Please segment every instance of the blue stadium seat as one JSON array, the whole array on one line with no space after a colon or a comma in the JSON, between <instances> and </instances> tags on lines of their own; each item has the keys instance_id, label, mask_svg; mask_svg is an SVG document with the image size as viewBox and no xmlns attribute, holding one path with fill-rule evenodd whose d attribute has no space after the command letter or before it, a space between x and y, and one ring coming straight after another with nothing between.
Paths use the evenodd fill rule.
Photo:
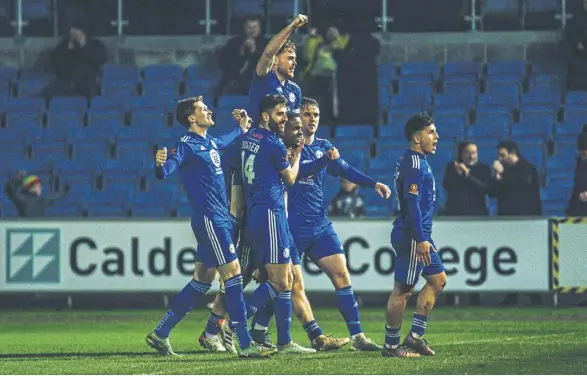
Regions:
<instances>
[{"instance_id":1,"label":"blue stadium seat","mask_svg":"<svg viewBox=\"0 0 587 376\"><path fill-rule=\"evenodd\" d=\"M123 203L115 202L103 202L101 203L88 203L87 208L87 216L94 218L114 218L123 217L127 215L127 210Z\"/></svg>"},{"instance_id":2,"label":"blue stadium seat","mask_svg":"<svg viewBox=\"0 0 587 376\"><path fill-rule=\"evenodd\" d=\"M444 107L445 108L464 108L468 111L474 105L475 101L475 94L466 90L451 93L439 94L435 96L435 109Z\"/></svg>"},{"instance_id":3,"label":"blue stadium seat","mask_svg":"<svg viewBox=\"0 0 587 376\"><path fill-rule=\"evenodd\" d=\"M571 161L575 161L578 153L576 146L576 142L556 142L555 145L554 155L560 158Z\"/></svg>"},{"instance_id":4,"label":"blue stadium seat","mask_svg":"<svg viewBox=\"0 0 587 376\"><path fill-rule=\"evenodd\" d=\"M122 164L139 167L152 162L151 147L147 141L119 140L116 146L116 159Z\"/></svg>"},{"instance_id":5,"label":"blue stadium seat","mask_svg":"<svg viewBox=\"0 0 587 376\"><path fill-rule=\"evenodd\" d=\"M506 122L511 123L512 119L512 115L511 114L506 107L493 106L491 107L483 107L477 108L476 115L476 119L475 123L492 122L497 122L502 123Z\"/></svg>"},{"instance_id":6,"label":"blue stadium seat","mask_svg":"<svg viewBox=\"0 0 587 376\"><path fill-rule=\"evenodd\" d=\"M57 132L61 130L67 130L67 132L78 132L80 128L82 128L84 124L83 118L84 114L82 112L74 110L55 110L47 113L47 129L53 130Z\"/></svg>"},{"instance_id":7,"label":"blue stadium seat","mask_svg":"<svg viewBox=\"0 0 587 376\"><path fill-rule=\"evenodd\" d=\"M374 133L373 127L370 125L338 125L335 129L335 140L339 141L344 139L359 140L365 140L370 143L373 137Z\"/></svg>"},{"instance_id":8,"label":"blue stadium seat","mask_svg":"<svg viewBox=\"0 0 587 376\"><path fill-rule=\"evenodd\" d=\"M424 103L428 104L431 103L431 98L433 91L432 81L428 77L416 76L403 76L398 79L399 85L399 94L408 96L421 97L421 99L419 99L419 103Z\"/></svg>"},{"instance_id":9,"label":"blue stadium seat","mask_svg":"<svg viewBox=\"0 0 587 376\"><path fill-rule=\"evenodd\" d=\"M130 127L124 126L116 128L116 136L115 138L117 142L134 141L141 141L150 142L153 137L157 135L156 129L151 127L143 128L139 126Z\"/></svg>"},{"instance_id":10,"label":"blue stadium seat","mask_svg":"<svg viewBox=\"0 0 587 376\"><path fill-rule=\"evenodd\" d=\"M544 143L536 143L538 142L527 143L523 140L518 142L518 146L520 151L520 154L530 162L535 165L539 173L539 175L544 168L546 155L546 149Z\"/></svg>"},{"instance_id":11,"label":"blue stadium seat","mask_svg":"<svg viewBox=\"0 0 587 376\"><path fill-rule=\"evenodd\" d=\"M140 68L136 66L124 65L116 65L106 64L102 70L102 81L105 82L119 84L127 84L134 85L138 83L141 79L140 74Z\"/></svg>"},{"instance_id":12,"label":"blue stadium seat","mask_svg":"<svg viewBox=\"0 0 587 376\"><path fill-rule=\"evenodd\" d=\"M158 110L167 112L174 108L174 107L177 102L175 96L161 95L152 95L154 96L136 97L129 103L128 110Z\"/></svg>"},{"instance_id":13,"label":"blue stadium seat","mask_svg":"<svg viewBox=\"0 0 587 376\"><path fill-rule=\"evenodd\" d=\"M40 92L47 86L47 82L35 79L31 79L27 80L22 80L17 82L16 89L16 93L17 97L22 98L39 95Z\"/></svg>"},{"instance_id":14,"label":"blue stadium seat","mask_svg":"<svg viewBox=\"0 0 587 376\"><path fill-rule=\"evenodd\" d=\"M521 102L522 106L531 105L547 105L551 106L554 111L557 111L560 106L561 102L560 93L546 90L536 90L522 95Z\"/></svg>"},{"instance_id":15,"label":"blue stadium seat","mask_svg":"<svg viewBox=\"0 0 587 376\"><path fill-rule=\"evenodd\" d=\"M397 161L391 161L387 159L376 158L372 158L369 162L369 166L368 170L369 174L376 173L384 173L394 169L395 167L395 162Z\"/></svg>"},{"instance_id":16,"label":"blue stadium seat","mask_svg":"<svg viewBox=\"0 0 587 376\"><path fill-rule=\"evenodd\" d=\"M87 164L88 168L93 169L101 168L107 160L108 151L109 147L108 143L102 140L86 139L80 139L82 140L77 140L72 144L73 158L78 161L82 161Z\"/></svg>"},{"instance_id":17,"label":"blue stadium seat","mask_svg":"<svg viewBox=\"0 0 587 376\"><path fill-rule=\"evenodd\" d=\"M34 112L38 113L40 112L44 112L45 108L45 102L43 98L37 98L21 98L11 99L6 102L6 106L4 110L7 114L16 112L20 113L27 112Z\"/></svg>"},{"instance_id":18,"label":"blue stadium seat","mask_svg":"<svg viewBox=\"0 0 587 376\"><path fill-rule=\"evenodd\" d=\"M223 109L228 109L231 111L237 108L246 108L248 105L248 96L244 95L224 95L220 97L218 105L218 110Z\"/></svg>"},{"instance_id":19,"label":"blue stadium seat","mask_svg":"<svg viewBox=\"0 0 587 376\"><path fill-rule=\"evenodd\" d=\"M325 139L330 140L332 136L331 127L327 125L319 125L318 129L316 132L316 137L322 138Z\"/></svg>"},{"instance_id":20,"label":"blue stadium seat","mask_svg":"<svg viewBox=\"0 0 587 376\"><path fill-rule=\"evenodd\" d=\"M390 109L413 108L418 108L418 110L424 109L429 103L425 96L402 94L391 96L390 101Z\"/></svg>"},{"instance_id":21,"label":"blue stadium seat","mask_svg":"<svg viewBox=\"0 0 587 376\"><path fill-rule=\"evenodd\" d=\"M132 100L137 94L137 88L135 84L120 83L112 82L103 82L101 92L103 96L109 96L115 98L119 100L123 99L126 100Z\"/></svg>"},{"instance_id":22,"label":"blue stadium seat","mask_svg":"<svg viewBox=\"0 0 587 376\"><path fill-rule=\"evenodd\" d=\"M81 211L78 205L59 205L57 200L57 203L47 208L47 216L50 217L66 218L73 217L81 217Z\"/></svg>"},{"instance_id":23,"label":"blue stadium seat","mask_svg":"<svg viewBox=\"0 0 587 376\"><path fill-rule=\"evenodd\" d=\"M494 141L486 140L478 140L475 142L478 147L479 160L484 163L490 166L497 158L497 147L498 143Z\"/></svg>"},{"instance_id":24,"label":"blue stadium seat","mask_svg":"<svg viewBox=\"0 0 587 376\"><path fill-rule=\"evenodd\" d=\"M97 129L104 132L112 132L118 127L124 125L124 120L121 114L118 110L89 109L87 113L88 123L88 129Z\"/></svg>"},{"instance_id":25,"label":"blue stadium seat","mask_svg":"<svg viewBox=\"0 0 587 376\"><path fill-rule=\"evenodd\" d=\"M458 116L454 117L445 117L441 116L439 117L435 117L435 124L438 132L441 139L454 141L464 138L465 134L465 120L461 115L460 119Z\"/></svg>"},{"instance_id":26,"label":"blue stadium seat","mask_svg":"<svg viewBox=\"0 0 587 376\"><path fill-rule=\"evenodd\" d=\"M406 122L414 115L422 111L422 108L417 107L409 108L401 108L395 109L392 107L389 113L389 126L400 127L404 127Z\"/></svg>"},{"instance_id":27,"label":"blue stadium seat","mask_svg":"<svg viewBox=\"0 0 587 376\"><path fill-rule=\"evenodd\" d=\"M395 145L389 145L383 146L377 150L377 159L383 159L388 160L394 165L401 156L406 150L405 141L401 147L399 143Z\"/></svg>"},{"instance_id":28,"label":"blue stadium seat","mask_svg":"<svg viewBox=\"0 0 587 376\"><path fill-rule=\"evenodd\" d=\"M160 129L162 130L167 127L167 115L166 111L153 109L141 109L137 110L133 110L131 114L131 126L137 126L143 128Z\"/></svg>"},{"instance_id":29,"label":"blue stadium seat","mask_svg":"<svg viewBox=\"0 0 587 376\"><path fill-rule=\"evenodd\" d=\"M97 96L93 97L90 103L90 108L96 110L115 110L120 111L124 108L124 104L117 98L106 96Z\"/></svg>"},{"instance_id":30,"label":"blue stadium seat","mask_svg":"<svg viewBox=\"0 0 587 376\"><path fill-rule=\"evenodd\" d=\"M349 164L362 171L365 171L368 164L369 154L369 150L361 147L349 148L342 144L336 144L336 147L339 149L341 157Z\"/></svg>"},{"instance_id":31,"label":"blue stadium seat","mask_svg":"<svg viewBox=\"0 0 587 376\"><path fill-rule=\"evenodd\" d=\"M378 136L379 141L386 140L396 140L404 138L404 127L394 126L384 126L379 128L379 138Z\"/></svg>"},{"instance_id":32,"label":"blue stadium seat","mask_svg":"<svg viewBox=\"0 0 587 376\"><path fill-rule=\"evenodd\" d=\"M67 143L63 140L47 140L47 138L38 140L34 140L31 145L31 154L33 157L53 159L61 157L67 157Z\"/></svg>"},{"instance_id":33,"label":"blue stadium seat","mask_svg":"<svg viewBox=\"0 0 587 376\"><path fill-rule=\"evenodd\" d=\"M75 96L70 97L56 97L52 98L49 104L49 111L70 111L85 112L88 106L88 102L86 98Z\"/></svg>"},{"instance_id":34,"label":"blue stadium seat","mask_svg":"<svg viewBox=\"0 0 587 376\"><path fill-rule=\"evenodd\" d=\"M571 122L565 121L567 122L560 122L555 125L555 137L558 141L559 137L561 138L566 137L575 138L581 133L582 129L582 124L575 122Z\"/></svg>"},{"instance_id":35,"label":"blue stadium seat","mask_svg":"<svg viewBox=\"0 0 587 376\"><path fill-rule=\"evenodd\" d=\"M552 217L561 217L565 216L565 212L567 204L567 201L542 201L542 215Z\"/></svg>"},{"instance_id":36,"label":"blue stadium seat","mask_svg":"<svg viewBox=\"0 0 587 376\"><path fill-rule=\"evenodd\" d=\"M520 86L518 82L513 81L509 81L507 76L502 77L496 77L492 78L486 82L486 94L487 94L493 97L508 98L508 101L512 103L518 103L520 95Z\"/></svg>"},{"instance_id":37,"label":"blue stadium seat","mask_svg":"<svg viewBox=\"0 0 587 376\"><path fill-rule=\"evenodd\" d=\"M38 112L30 112L32 111L24 112L20 112L13 110L14 111L6 114L5 123L6 128L20 128L25 129L40 128L42 120L42 114Z\"/></svg>"},{"instance_id":38,"label":"blue stadium seat","mask_svg":"<svg viewBox=\"0 0 587 376\"><path fill-rule=\"evenodd\" d=\"M3 200L2 198L0 212L1 213L3 218L14 218L19 217L19 215L16 209L16 208L12 202L6 198L4 198Z\"/></svg>"},{"instance_id":39,"label":"blue stadium seat","mask_svg":"<svg viewBox=\"0 0 587 376\"><path fill-rule=\"evenodd\" d=\"M585 91L570 91L566 93L566 98L565 103L568 105L578 105L583 106L587 105L587 92Z\"/></svg>"},{"instance_id":40,"label":"blue stadium seat","mask_svg":"<svg viewBox=\"0 0 587 376\"><path fill-rule=\"evenodd\" d=\"M445 78L456 76L470 76L475 78L475 79L481 76L482 72L481 66L474 62L450 62L445 64L443 70L443 74Z\"/></svg>"},{"instance_id":41,"label":"blue stadium seat","mask_svg":"<svg viewBox=\"0 0 587 376\"><path fill-rule=\"evenodd\" d=\"M502 93L498 95L486 94L479 95L477 99L477 109L484 107L507 107L510 112L513 109L518 107L518 98L517 98L506 93Z\"/></svg>"},{"instance_id":42,"label":"blue stadium seat","mask_svg":"<svg viewBox=\"0 0 587 376\"><path fill-rule=\"evenodd\" d=\"M541 189L541 196L542 200L547 202L550 201L557 201L564 202L570 198L571 190L566 187L548 186Z\"/></svg>"},{"instance_id":43,"label":"blue stadium seat","mask_svg":"<svg viewBox=\"0 0 587 376\"><path fill-rule=\"evenodd\" d=\"M585 119L587 119L587 105L585 104L583 105L567 105L564 110L564 117L566 121L571 122L576 122L574 123L580 122L585 123Z\"/></svg>"},{"instance_id":44,"label":"blue stadium seat","mask_svg":"<svg viewBox=\"0 0 587 376\"><path fill-rule=\"evenodd\" d=\"M540 137L544 140L548 140L551 136L553 131L553 125L552 118L544 117L531 117L524 119L518 124L512 124L511 129L511 135L512 139L519 141L524 138L536 137Z\"/></svg>"},{"instance_id":45,"label":"blue stadium seat","mask_svg":"<svg viewBox=\"0 0 587 376\"><path fill-rule=\"evenodd\" d=\"M524 61L520 60L513 60L511 61L492 61L488 63L487 68L487 76L490 77L508 75L514 75L519 78L519 82L525 77L526 73L526 66ZM498 0L504 2L517 3L517 0ZM487 1L484 3L495 3L495 1Z\"/></svg>"},{"instance_id":46,"label":"blue stadium seat","mask_svg":"<svg viewBox=\"0 0 587 376\"><path fill-rule=\"evenodd\" d=\"M394 80L396 79L397 75L397 67L392 63L382 63L377 66L378 75L378 79L379 83L384 83L382 84L388 85Z\"/></svg>"},{"instance_id":47,"label":"blue stadium seat","mask_svg":"<svg viewBox=\"0 0 587 376\"><path fill-rule=\"evenodd\" d=\"M178 97L179 91L179 87L177 83L169 81L158 81L151 80L147 81L143 81L142 86L142 95L146 97L164 97L170 99L174 99Z\"/></svg>"},{"instance_id":48,"label":"blue stadium seat","mask_svg":"<svg viewBox=\"0 0 587 376\"><path fill-rule=\"evenodd\" d=\"M532 74L555 74L561 76L566 75L567 71L567 63L562 60L544 60L540 61L533 62L531 66Z\"/></svg>"},{"instance_id":49,"label":"blue stadium seat","mask_svg":"<svg viewBox=\"0 0 587 376\"><path fill-rule=\"evenodd\" d=\"M108 161L101 171L102 185L102 190L114 190L128 187L132 187L137 190L138 190L140 182L140 169L135 167L135 168L125 163L119 163L116 161Z\"/></svg>"},{"instance_id":50,"label":"blue stadium seat","mask_svg":"<svg viewBox=\"0 0 587 376\"><path fill-rule=\"evenodd\" d=\"M402 76L424 76L429 77L434 80L438 80L440 76L440 67L437 63L433 62L406 62L401 65L400 72Z\"/></svg>"},{"instance_id":51,"label":"blue stadium seat","mask_svg":"<svg viewBox=\"0 0 587 376\"><path fill-rule=\"evenodd\" d=\"M177 84L182 80L184 72L182 67L178 65L170 64L154 64L143 67L143 75L145 80L149 80L170 81Z\"/></svg>"}]
</instances>

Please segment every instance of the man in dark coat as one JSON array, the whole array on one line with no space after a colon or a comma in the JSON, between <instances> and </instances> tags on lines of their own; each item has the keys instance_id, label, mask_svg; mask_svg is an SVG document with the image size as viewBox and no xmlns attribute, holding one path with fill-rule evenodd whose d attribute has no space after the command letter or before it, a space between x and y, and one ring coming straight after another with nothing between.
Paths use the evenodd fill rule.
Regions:
<instances>
[{"instance_id":1,"label":"man in dark coat","mask_svg":"<svg viewBox=\"0 0 587 376\"><path fill-rule=\"evenodd\" d=\"M46 216L47 208L65 195L68 190L54 197L44 197L42 194L42 186L39 178L34 175L27 175L23 172L19 172L8 181L4 187L6 195L15 205L20 217L27 218L40 218Z\"/></svg>"},{"instance_id":2,"label":"man in dark coat","mask_svg":"<svg viewBox=\"0 0 587 376\"><path fill-rule=\"evenodd\" d=\"M447 164L446 169L443 186L447 193L447 200L445 210L445 215L472 215L485 216L489 214L486 201L488 183L491 181L491 169L485 164L478 161L478 146L471 142L462 142L458 147L458 159Z\"/></svg>"},{"instance_id":3,"label":"man in dark coat","mask_svg":"<svg viewBox=\"0 0 587 376\"><path fill-rule=\"evenodd\" d=\"M587 216L587 124L583 128L583 132L578 136L577 143L577 147L579 150L579 154L577 158L574 179L574 187L565 213L569 216Z\"/></svg>"},{"instance_id":4,"label":"man in dark coat","mask_svg":"<svg viewBox=\"0 0 587 376\"><path fill-rule=\"evenodd\" d=\"M512 141L503 141L498 146L498 159L494 162L493 167L495 174L494 178L489 188L489 194L497 199L497 209L498 215L515 215L538 216L542 215L542 208L540 194L540 185L538 172L535 166L521 156L517 144Z\"/></svg>"}]
</instances>

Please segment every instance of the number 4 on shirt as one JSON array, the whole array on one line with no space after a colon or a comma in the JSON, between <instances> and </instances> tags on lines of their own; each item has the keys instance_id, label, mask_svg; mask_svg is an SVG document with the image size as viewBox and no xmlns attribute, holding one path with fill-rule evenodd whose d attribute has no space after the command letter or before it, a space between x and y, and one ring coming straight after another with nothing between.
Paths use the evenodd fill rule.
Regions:
<instances>
[{"instance_id":1,"label":"number 4 on shirt","mask_svg":"<svg viewBox=\"0 0 587 376\"><path fill-rule=\"evenodd\" d=\"M254 162L256 155L252 153L245 161L245 153L243 150L242 154L243 168L242 166L243 176L243 180L246 180L247 185L248 184L252 184L255 177L254 166Z\"/></svg>"}]
</instances>

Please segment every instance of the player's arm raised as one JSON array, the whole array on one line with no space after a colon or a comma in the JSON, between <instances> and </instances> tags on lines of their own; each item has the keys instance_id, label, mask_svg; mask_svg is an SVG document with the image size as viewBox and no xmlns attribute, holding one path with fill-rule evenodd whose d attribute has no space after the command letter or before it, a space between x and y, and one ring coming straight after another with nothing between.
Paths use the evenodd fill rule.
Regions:
<instances>
[{"instance_id":1,"label":"player's arm raised","mask_svg":"<svg viewBox=\"0 0 587 376\"><path fill-rule=\"evenodd\" d=\"M173 148L170 155L168 156L167 150L166 146L161 149L157 150L155 157L155 165L154 169L156 177L161 180L166 178L174 172L176 168L180 165L186 152L186 147L183 143L179 143L177 147Z\"/></svg>"},{"instance_id":2,"label":"player's arm raised","mask_svg":"<svg viewBox=\"0 0 587 376\"><path fill-rule=\"evenodd\" d=\"M307 16L300 14L286 27L273 37L266 46L260 59L256 67L256 74L260 77L266 76L271 71L275 57L290 35L295 29L304 25L308 22Z\"/></svg>"}]
</instances>

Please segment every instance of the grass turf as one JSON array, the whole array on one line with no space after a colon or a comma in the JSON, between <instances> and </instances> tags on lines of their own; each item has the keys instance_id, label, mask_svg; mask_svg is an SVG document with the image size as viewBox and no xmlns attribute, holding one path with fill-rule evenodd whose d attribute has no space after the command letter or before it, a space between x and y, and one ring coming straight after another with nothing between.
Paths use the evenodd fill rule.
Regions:
<instances>
[{"instance_id":1,"label":"grass turf","mask_svg":"<svg viewBox=\"0 0 587 376\"><path fill-rule=\"evenodd\" d=\"M162 316L164 310L91 312L87 311L43 312L0 312L0 374L447 374L587 374L587 310L581 309L450 308L435 309L429 320L427 337L437 356L415 359L384 358L378 353L360 353L351 351L349 346L338 351L304 355L280 355L264 360L242 360L228 354L213 354L198 348L197 339L206 324L208 312L204 310L194 311L177 326L171 336L172 346L184 357L170 358L157 356L145 343L145 337ZM361 313L362 324L366 334L381 344L384 337L384 307L380 309L363 309ZM346 326L336 309L318 309L315 313L319 323L325 332L337 336L348 336ZM308 340L300 324L293 319L292 332L294 340L308 346ZM408 310L402 332L404 336L409 329L412 310Z\"/></svg>"}]
</instances>

